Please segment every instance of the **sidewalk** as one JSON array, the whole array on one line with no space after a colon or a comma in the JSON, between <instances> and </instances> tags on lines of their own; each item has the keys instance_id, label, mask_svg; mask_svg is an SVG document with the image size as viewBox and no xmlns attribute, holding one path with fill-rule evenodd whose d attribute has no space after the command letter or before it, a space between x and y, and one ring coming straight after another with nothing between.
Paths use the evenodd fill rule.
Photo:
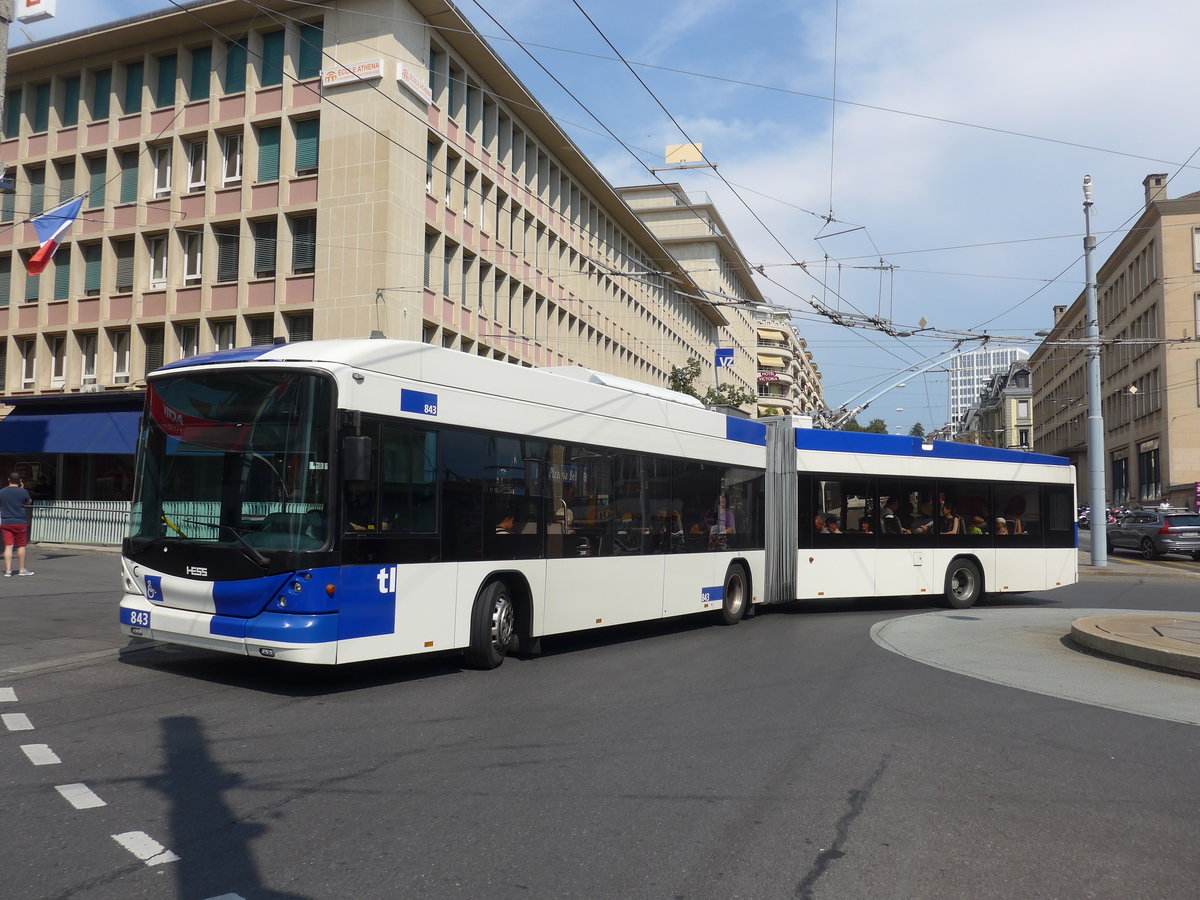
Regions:
<instances>
[{"instance_id":1,"label":"sidewalk","mask_svg":"<svg viewBox=\"0 0 1200 900\"><path fill-rule=\"evenodd\" d=\"M1200 615L1167 615L1161 614L1096 616L1078 619L1073 623L1070 637L1078 644L1106 655L1200 677Z\"/></svg>"}]
</instances>

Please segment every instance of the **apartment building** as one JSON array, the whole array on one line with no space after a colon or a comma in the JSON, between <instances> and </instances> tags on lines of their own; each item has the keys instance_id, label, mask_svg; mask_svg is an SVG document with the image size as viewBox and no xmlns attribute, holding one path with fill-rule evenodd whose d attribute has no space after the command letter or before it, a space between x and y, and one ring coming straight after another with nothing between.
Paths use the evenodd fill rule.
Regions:
<instances>
[{"instance_id":1,"label":"apartment building","mask_svg":"<svg viewBox=\"0 0 1200 900\"><path fill-rule=\"evenodd\" d=\"M1153 174L1144 179L1145 206L1141 215L1097 271L1097 294L1101 344L1102 408L1105 431L1106 497L1111 504L1152 505L1162 501L1195 508L1200 480L1200 306L1200 192L1170 200L1166 174ZM1077 466L1080 497L1087 495L1086 433L1085 302L1082 293L1069 308L1056 307L1054 327L1031 359L1034 384L1035 448L1040 452L1069 456Z\"/></svg>"},{"instance_id":2,"label":"apartment building","mask_svg":"<svg viewBox=\"0 0 1200 900\"><path fill-rule=\"evenodd\" d=\"M1033 446L1032 437L1033 430L1032 391L1030 364L1025 358L1010 364L1005 371L992 376L980 394L977 405L968 410L964 418L964 431L986 439L990 445L1001 448L1031 450Z\"/></svg>"},{"instance_id":3,"label":"apartment building","mask_svg":"<svg viewBox=\"0 0 1200 900\"><path fill-rule=\"evenodd\" d=\"M212 350L277 341L382 335L428 342L521 365L581 365L664 386L671 367L696 356L712 378L713 352L731 323L723 307L706 301L698 285L455 8L443 0L341 0L337 3L213 0L172 8L17 48L10 53L0 158L15 174L16 191L0 200L0 378L8 414L0 424L0 465L43 476L55 497L124 496L144 375L165 362ZM28 220L64 199L83 194L83 211L44 274L30 278L23 263L38 244Z\"/></svg>"}]
</instances>

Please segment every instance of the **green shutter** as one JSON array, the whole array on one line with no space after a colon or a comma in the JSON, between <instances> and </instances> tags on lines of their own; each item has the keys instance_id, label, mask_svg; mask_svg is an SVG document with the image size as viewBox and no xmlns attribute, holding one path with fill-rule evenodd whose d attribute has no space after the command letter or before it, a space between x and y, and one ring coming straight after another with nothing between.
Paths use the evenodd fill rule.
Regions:
<instances>
[{"instance_id":1,"label":"green shutter","mask_svg":"<svg viewBox=\"0 0 1200 900\"><path fill-rule=\"evenodd\" d=\"M7 307L10 303L11 288L12 258L10 254L4 254L0 259L0 307Z\"/></svg>"},{"instance_id":2,"label":"green shutter","mask_svg":"<svg viewBox=\"0 0 1200 900\"><path fill-rule=\"evenodd\" d=\"M191 60L192 65L189 92L190 100L195 101L206 99L210 96L210 86L212 55L212 47L204 47L193 50Z\"/></svg>"},{"instance_id":3,"label":"green shutter","mask_svg":"<svg viewBox=\"0 0 1200 900\"><path fill-rule=\"evenodd\" d=\"M145 347L145 370L147 374L163 365L164 359L164 326L144 327L143 332Z\"/></svg>"},{"instance_id":4,"label":"green shutter","mask_svg":"<svg viewBox=\"0 0 1200 900\"><path fill-rule=\"evenodd\" d=\"M120 161L121 169L120 195L119 203L129 203L137 201L138 185L138 151L127 151L121 155Z\"/></svg>"},{"instance_id":5,"label":"green shutter","mask_svg":"<svg viewBox=\"0 0 1200 900\"><path fill-rule=\"evenodd\" d=\"M112 74L110 68L94 72L92 103L92 120L102 120L108 118L110 114L111 94L111 84Z\"/></svg>"},{"instance_id":6,"label":"green shutter","mask_svg":"<svg viewBox=\"0 0 1200 900\"><path fill-rule=\"evenodd\" d=\"M68 127L76 125L78 121L78 111L80 99L81 83L80 75L65 79L64 86L64 96L63 107L60 114L60 121L63 127Z\"/></svg>"},{"instance_id":7,"label":"green shutter","mask_svg":"<svg viewBox=\"0 0 1200 900\"><path fill-rule=\"evenodd\" d=\"M126 79L123 108L123 113L128 115L140 111L142 102L142 90L144 79L144 62L128 63L125 68Z\"/></svg>"},{"instance_id":8,"label":"green shutter","mask_svg":"<svg viewBox=\"0 0 1200 900\"><path fill-rule=\"evenodd\" d=\"M59 196L59 202L65 202L75 196L75 163L72 161L61 166L59 170L60 179Z\"/></svg>"},{"instance_id":9,"label":"green shutter","mask_svg":"<svg viewBox=\"0 0 1200 900\"><path fill-rule=\"evenodd\" d=\"M239 261L240 237L238 225L226 228L214 229L218 249L217 282L237 281L239 274Z\"/></svg>"},{"instance_id":10,"label":"green shutter","mask_svg":"<svg viewBox=\"0 0 1200 900\"><path fill-rule=\"evenodd\" d=\"M26 276L25 283L25 290L24 297L25 301L35 302L39 299L40 293L40 276Z\"/></svg>"},{"instance_id":11,"label":"green shutter","mask_svg":"<svg viewBox=\"0 0 1200 900\"><path fill-rule=\"evenodd\" d=\"M319 137L319 119L305 119L295 123L296 145L296 169L298 173L316 169L318 165Z\"/></svg>"},{"instance_id":12,"label":"green shutter","mask_svg":"<svg viewBox=\"0 0 1200 900\"><path fill-rule=\"evenodd\" d=\"M117 292L126 292L132 290L134 271L134 242L130 240L123 240L115 243L116 273L115 288Z\"/></svg>"},{"instance_id":13,"label":"green shutter","mask_svg":"<svg viewBox=\"0 0 1200 900\"><path fill-rule=\"evenodd\" d=\"M264 182L278 180L280 172L279 160L281 127L277 125L258 129L259 151L258 182Z\"/></svg>"},{"instance_id":14,"label":"green shutter","mask_svg":"<svg viewBox=\"0 0 1200 900\"><path fill-rule=\"evenodd\" d=\"M292 235L293 239L292 262L292 268L294 273L312 272L315 266L315 246L316 216L307 216L297 217L292 220Z\"/></svg>"},{"instance_id":15,"label":"green shutter","mask_svg":"<svg viewBox=\"0 0 1200 900\"><path fill-rule=\"evenodd\" d=\"M5 138L13 138L18 136L20 128L21 117L22 91L18 89L6 93L5 100L4 131Z\"/></svg>"},{"instance_id":16,"label":"green shutter","mask_svg":"<svg viewBox=\"0 0 1200 900\"><path fill-rule=\"evenodd\" d=\"M95 208L104 206L105 202L106 174L105 157L90 157L87 162L89 173L89 187L88 198L85 204L88 208Z\"/></svg>"},{"instance_id":17,"label":"green shutter","mask_svg":"<svg viewBox=\"0 0 1200 900\"><path fill-rule=\"evenodd\" d=\"M297 65L297 77L301 79L317 78L321 72L323 56L323 23L301 25L299 42L299 53Z\"/></svg>"},{"instance_id":18,"label":"green shutter","mask_svg":"<svg viewBox=\"0 0 1200 900\"><path fill-rule=\"evenodd\" d=\"M11 193L0 195L0 222L12 222L15 215L15 194Z\"/></svg>"},{"instance_id":19,"label":"green shutter","mask_svg":"<svg viewBox=\"0 0 1200 900\"><path fill-rule=\"evenodd\" d=\"M29 216L39 216L45 209L45 169L40 167L28 171L30 183L30 197Z\"/></svg>"},{"instance_id":20,"label":"green shutter","mask_svg":"<svg viewBox=\"0 0 1200 900\"><path fill-rule=\"evenodd\" d=\"M34 133L48 131L51 86L48 82L36 86L32 126L32 130Z\"/></svg>"},{"instance_id":21,"label":"green shutter","mask_svg":"<svg viewBox=\"0 0 1200 900\"><path fill-rule=\"evenodd\" d=\"M160 108L174 105L176 96L177 57L174 53L157 59L157 81L155 95L155 106Z\"/></svg>"},{"instance_id":22,"label":"green shutter","mask_svg":"<svg viewBox=\"0 0 1200 900\"><path fill-rule=\"evenodd\" d=\"M102 254L102 248L100 244L90 244L83 247L83 253L85 264L85 277L84 290L86 295L92 295L99 294L101 287L101 280L102 270L101 266Z\"/></svg>"},{"instance_id":23,"label":"green shutter","mask_svg":"<svg viewBox=\"0 0 1200 900\"><path fill-rule=\"evenodd\" d=\"M283 78L284 34L283 30L262 35L262 59L260 85L265 87L281 84Z\"/></svg>"},{"instance_id":24,"label":"green shutter","mask_svg":"<svg viewBox=\"0 0 1200 900\"><path fill-rule=\"evenodd\" d=\"M244 91L246 86L246 69L247 59L246 38L241 38L226 44L226 65L225 92L230 94Z\"/></svg>"},{"instance_id":25,"label":"green shutter","mask_svg":"<svg viewBox=\"0 0 1200 900\"><path fill-rule=\"evenodd\" d=\"M276 273L277 239L277 223L273 220L254 223L254 266L256 278L262 278L273 277Z\"/></svg>"},{"instance_id":26,"label":"green shutter","mask_svg":"<svg viewBox=\"0 0 1200 900\"><path fill-rule=\"evenodd\" d=\"M70 298L71 264L71 246L67 244L58 248L53 257L55 269L54 276L54 291L53 296L55 300L64 300Z\"/></svg>"}]
</instances>

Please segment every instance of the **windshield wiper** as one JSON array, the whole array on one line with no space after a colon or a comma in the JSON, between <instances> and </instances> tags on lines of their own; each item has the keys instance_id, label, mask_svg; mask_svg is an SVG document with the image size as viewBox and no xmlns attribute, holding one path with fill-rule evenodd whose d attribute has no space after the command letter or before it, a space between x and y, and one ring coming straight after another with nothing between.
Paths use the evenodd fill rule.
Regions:
<instances>
[{"instance_id":1,"label":"windshield wiper","mask_svg":"<svg viewBox=\"0 0 1200 900\"><path fill-rule=\"evenodd\" d=\"M233 526L221 523L213 523L196 519L179 519L189 524L202 525L222 531L230 532L239 545L246 557L264 570L269 568L269 559L244 539L241 533Z\"/></svg>"}]
</instances>

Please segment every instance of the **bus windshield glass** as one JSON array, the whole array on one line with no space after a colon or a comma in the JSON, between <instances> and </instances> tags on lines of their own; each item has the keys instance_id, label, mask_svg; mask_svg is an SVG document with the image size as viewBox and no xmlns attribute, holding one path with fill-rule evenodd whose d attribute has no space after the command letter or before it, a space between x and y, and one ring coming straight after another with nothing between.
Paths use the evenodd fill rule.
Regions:
<instances>
[{"instance_id":1,"label":"bus windshield glass","mask_svg":"<svg viewBox=\"0 0 1200 900\"><path fill-rule=\"evenodd\" d=\"M328 541L326 514L331 445L332 384L326 377L308 372L244 369L186 374L153 380L148 388L146 413L139 441L137 478L128 534L132 550L163 540L225 546L265 567L271 551L301 552L321 549Z\"/></svg>"}]
</instances>

